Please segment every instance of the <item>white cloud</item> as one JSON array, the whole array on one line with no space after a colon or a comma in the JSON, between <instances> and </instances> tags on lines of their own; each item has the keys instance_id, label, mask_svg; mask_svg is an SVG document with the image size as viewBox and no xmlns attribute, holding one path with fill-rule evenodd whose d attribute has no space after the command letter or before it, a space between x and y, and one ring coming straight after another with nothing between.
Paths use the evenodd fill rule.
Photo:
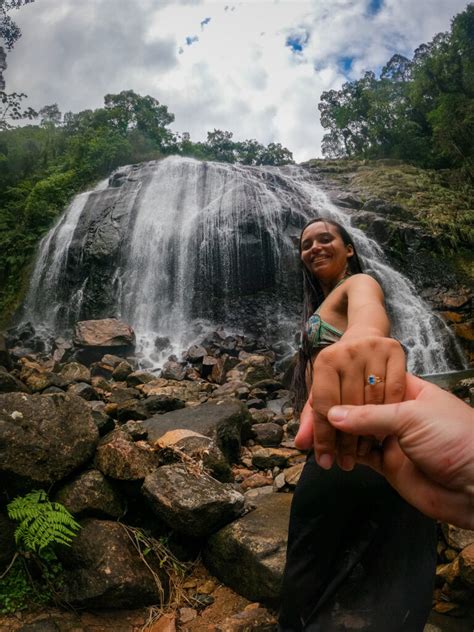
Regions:
<instances>
[{"instance_id":1,"label":"white cloud","mask_svg":"<svg viewBox=\"0 0 474 632\"><path fill-rule=\"evenodd\" d=\"M233 131L236 139L255 138L264 143L280 142L293 151L298 161L319 155L322 135L317 104L322 91L339 87L347 77L356 78L366 69L378 70L396 52L410 56L416 46L431 39L436 32L449 29L451 18L467 6L464 0L385 0L377 14L369 15L369 0L257 1L251 2L146 0L136 4L125 0L63 0L59 6L54 0L39 0L14 14L24 33L8 59L7 89L28 92L30 104L37 107L57 101L63 111L99 107L106 93L129 89L156 97L176 115L175 130L190 132L193 140L204 140L207 131L217 128ZM294 51L287 44L288 37L298 37L303 49ZM344 69L343 59L354 61ZM186 45L186 38L194 38L191 45Z\"/></svg>"}]
</instances>

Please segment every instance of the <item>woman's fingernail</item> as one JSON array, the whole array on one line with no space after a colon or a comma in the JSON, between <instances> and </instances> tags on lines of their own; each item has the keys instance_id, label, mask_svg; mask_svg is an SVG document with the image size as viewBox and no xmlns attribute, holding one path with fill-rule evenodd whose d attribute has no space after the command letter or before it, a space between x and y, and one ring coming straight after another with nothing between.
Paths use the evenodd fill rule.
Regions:
<instances>
[{"instance_id":1,"label":"woman's fingernail","mask_svg":"<svg viewBox=\"0 0 474 632\"><path fill-rule=\"evenodd\" d=\"M331 468L333 464L333 459L332 455L328 454L321 454L318 459L318 463L322 468L327 470L331 469Z\"/></svg>"},{"instance_id":2,"label":"woman's fingernail","mask_svg":"<svg viewBox=\"0 0 474 632\"><path fill-rule=\"evenodd\" d=\"M342 469L346 471L350 471L354 468L355 462L354 458L350 456L344 456L342 459L341 466L342 464Z\"/></svg>"},{"instance_id":3,"label":"woman's fingernail","mask_svg":"<svg viewBox=\"0 0 474 632\"><path fill-rule=\"evenodd\" d=\"M330 409L328 413L328 417L331 422L343 422L346 417L349 411L348 407L336 406Z\"/></svg>"}]
</instances>

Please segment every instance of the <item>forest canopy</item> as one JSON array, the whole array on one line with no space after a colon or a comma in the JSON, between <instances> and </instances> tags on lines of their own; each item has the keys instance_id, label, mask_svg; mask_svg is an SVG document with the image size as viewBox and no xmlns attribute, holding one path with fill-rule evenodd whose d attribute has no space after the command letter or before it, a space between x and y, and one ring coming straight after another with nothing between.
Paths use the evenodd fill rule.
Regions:
<instances>
[{"instance_id":1,"label":"forest canopy","mask_svg":"<svg viewBox=\"0 0 474 632\"><path fill-rule=\"evenodd\" d=\"M378 78L373 72L366 72L362 78L344 84L340 90L332 90L322 93L319 106L322 126L327 130L322 143L323 156L334 158L393 158L408 161L423 167L436 168L459 167L474 180L474 3L470 3L464 11L453 18L450 32L437 34L430 43L418 46L411 60L397 53L384 66Z\"/></svg>"}]
</instances>

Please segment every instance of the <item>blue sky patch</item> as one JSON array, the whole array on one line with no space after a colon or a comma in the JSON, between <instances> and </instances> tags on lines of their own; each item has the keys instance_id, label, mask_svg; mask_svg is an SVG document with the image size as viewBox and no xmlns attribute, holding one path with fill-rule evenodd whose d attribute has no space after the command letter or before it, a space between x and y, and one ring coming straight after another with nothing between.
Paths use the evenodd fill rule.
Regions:
<instances>
[{"instance_id":1,"label":"blue sky patch","mask_svg":"<svg viewBox=\"0 0 474 632\"><path fill-rule=\"evenodd\" d=\"M302 52L309 39L309 34L306 32L302 32L304 33L290 35L287 37L285 45L289 47L294 53Z\"/></svg>"},{"instance_id":2,"label":"blue sky patch","mask_svg":"<svg viewBox=\"0 0 474 632\"><path fill-rule=\"evenodd\" d=\"M186 45L190 46L194 43L200 40L198 36L187 36L185 42L186 40Z\"/></svg>"},{"instance_id":3,"label":"blue sky patch","mask_svg":"<svg viewBox=\"0 0 474 632\"><path fill-rule=\"evenodd\" d=\"M337 61L339 68L346 74L350 72L352 68L352 66L354 59L353 57L342 57L337 60Z\"/></svg>"},{"instance_id":4,"label":"blue sky patch","mask_svg":"<svg viewBox=\"0 0 474 632\"><path fill-rule=\"evenodd\" d=\"M384 2L384 0L370 0L369 3L368 7L368 11L369 15L376 15L380 11L383 6Z\"/></svg>"}]
</instances>

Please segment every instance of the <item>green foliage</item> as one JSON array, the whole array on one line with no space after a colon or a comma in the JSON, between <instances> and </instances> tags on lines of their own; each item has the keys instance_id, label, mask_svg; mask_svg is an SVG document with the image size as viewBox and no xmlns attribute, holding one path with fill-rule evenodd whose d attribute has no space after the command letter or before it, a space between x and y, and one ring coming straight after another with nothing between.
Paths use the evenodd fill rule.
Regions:
<instances>
[{"instance_id":1,"label":"green foliage","mask_svg":"<svg viewBox=\"0 0 474 632\"><path fill-rule=\"evenodd\" d=\"M55 544L61 544L69 546L80 526L61 503L51 502L44 490L35 490L22 497L18 497L8 504L7 509L9 517L20 523L15 532L15 539L17 544L21 545L28 551L41 553L46 548Z\"/></svg>"},{"instance_id":2,"label":"green foliage","mask_svg":"<svg viewBox=\"0 0 474 632\"><path fill-rule=\"evenodd\" d=\"M188 134L183 134L181 141L178 146L181 154L199 159L258 166L263 165L272 165L279 166L293 163L293 154L279 143L271 143L266 147L253 139L246 140L242 142L234 141L232 132L214 129L212 133L208 131L206 143L192 143Z\"/></svg>"},{"instance_id":3,"label":"green foliage","mask_svg":"<svg viewBox=\"0 0 474 632\"><path fill-rule=\"evenodd\" d=\"M23 555L16 557L7 574L0 578L0 614L10 614L34 605L44 605L57 602L57 594L63 583L62 577L64 569L52 551L45 551L41 558Z\"/></svg>"},{"instance_id":4,"label":"green foliage","mask_svg":"<svg viewBox=\"0 0 474 632\"><path fill-rule=\"evenodd\" d=\"M453 18L451 32L437 34L429 44L423 44L416 49L412 61L400 55L394 55L383 69L378 79L372 72L366 72L361 79L345 83L339 91L333 90L323 93L318 107L321 114L321 123L328 132L322 140L323 155L330 157L367 158L371 159L390 158L402 159L429 168L455 167L461 169L474 180L474 4L469 3L466 10Z\"/></svg>"},{"instance_id":5,"label":"green foliage","mask_svg":"<svg viewBox=\"0 0 474 632\"><path fill-rule=\"evenodd\" d=\"M12 613L33 605L43 605L58 601L58 593L63 583L63 568L54 551L56 545L69 545L80 527L63 505L50 501L44 490L35 490L10 502L7 506L8 516L19 523L14 534L18 549L9 566L0 578L0 614Z\"/></svg>"}]
</instances>

